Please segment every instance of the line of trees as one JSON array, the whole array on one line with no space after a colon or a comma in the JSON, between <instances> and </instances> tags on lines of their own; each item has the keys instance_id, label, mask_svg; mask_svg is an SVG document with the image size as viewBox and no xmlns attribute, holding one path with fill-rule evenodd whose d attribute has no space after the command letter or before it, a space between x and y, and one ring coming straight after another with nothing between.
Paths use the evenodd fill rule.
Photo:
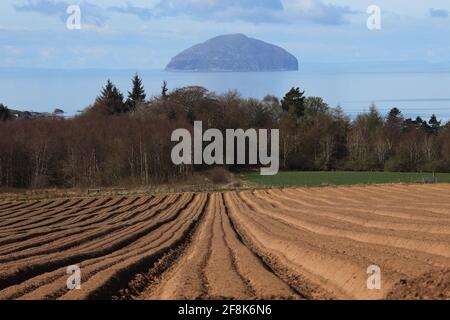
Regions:
<instances>
[{"instance_id":1,"label":"line of trees","mask_svg":"<svg viewBox=\"0 0 450 320\"><path fill-rule=\"evenodd\" d=\"M53 118L29 120L11 120L6 107L0 104L0 187L35 188L52 186L65 187L82 187L128 185L149 185L187 177L202 166L173 166L170 157L173 144L170 140L171 133L178 128L192 129L193 121L203 121L204 129L215 128L222 130L239 128L246 129L253 128L280 129L280 163L283 170L375 170L398 171L450 171L450 123L442 124L434 115L427 121L420 118L406 119L398 108L394 108L384 117L374 105L354 119L348 118L340 107L331 108L320 97L308 97L298 88L292 88L281 101L276 96L267 96L263 99L243 98L236 90L217 95L200 86L185 87L169 91L165 81L161 89L161 94L148 100L141 79L136 74L132 81L132 88L126 98L114 84L109 80L94 103L81 114L73 118Z\"/></svg>"}]
</instances>

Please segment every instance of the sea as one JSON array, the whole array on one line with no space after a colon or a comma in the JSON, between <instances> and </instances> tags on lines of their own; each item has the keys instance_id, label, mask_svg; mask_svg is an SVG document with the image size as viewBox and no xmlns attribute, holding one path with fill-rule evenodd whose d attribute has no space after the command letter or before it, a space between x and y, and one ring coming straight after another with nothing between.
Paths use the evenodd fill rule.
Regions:
<instances>
[{"instance_id":1,"label":"sea","mask_svg":"<svg viewBox=\"0 0 450 320\"><path fill-rule=\"evenodd\" d=\"M69 117L75 115L94 102L108 78L125 94L131 89L131 79L137 71L143 81L148 97L160 94L163 81L167 81L169 89L194 85L198 85L218 93L223 93L229 90L237 90L245 97L262 98L268 94L282 97L292 87L300 87L307 96L320 96L332 107L341 106L346 114L353 118L359 113L369 110L373 102L384 116L391 108L396 107L402 111L404 116L414 118L418 116L428 120L433 113L444 122L450 120L450 73L367 72L256 72L230 72L208 73L186 72L168 72L160 70L68 70L22 69L1 69L0 74L0 102L12 109L42 112L51 112L56 108L64 110Z\"/></svg>"}]
</instances>

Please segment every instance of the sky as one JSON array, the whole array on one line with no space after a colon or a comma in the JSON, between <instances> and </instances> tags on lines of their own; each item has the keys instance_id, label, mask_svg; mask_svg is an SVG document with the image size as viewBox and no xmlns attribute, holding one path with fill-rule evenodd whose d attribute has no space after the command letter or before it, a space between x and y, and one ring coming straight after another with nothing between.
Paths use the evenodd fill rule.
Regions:
<instances>
[{"instance_id":1,"label":"sky","mask_svg":"<svg viewBox=\"0 0 450 320\"><path fill-rule=\"evenodd\" d=\"M111 69L163 69L174 55L191 46L221 34L240 33L281 46L297 56L301 63L388 61L426 61L434 63L450 61L450 0L409 1L403 0L172 0L1 0L0 5L0 68L35 68L80 69L100 68ZM371 30L367 29L367 8L371 5L377 5L381 10L381 30ZM81 30L69 30L66 25L69 15L66 11L70 5L78 5L81 10Z\"/></svg>"}]
</instances>

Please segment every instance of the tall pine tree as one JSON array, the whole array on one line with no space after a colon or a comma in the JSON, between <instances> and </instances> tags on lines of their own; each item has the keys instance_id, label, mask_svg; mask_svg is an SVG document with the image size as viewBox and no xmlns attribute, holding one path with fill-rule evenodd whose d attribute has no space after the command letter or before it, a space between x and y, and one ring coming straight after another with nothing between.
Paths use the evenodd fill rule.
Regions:
<instances>
[{"instance_id":1,"label":"tall pine tree","mask_svg":"<svg viewBox=\"0 0 450 320\"><path fill-rule=\"evenodd\" d=\"M146 97L145 90L142 83L142 79L136 74L132 80L132 86L133 84L132 91L128 93L127 105L129 110L130 111L134 111L139 104L144 102Z\"/></svg>"},{"instance_id":2,"label":"tall pine tree","mask_svg":"<svg viewBox=\"0 0 450 320\"><path fill-rule=\"evenodd\" d=\"M117 87L108 79L106 86L102 90L101 95L97 98L96 103L96 108L102 109L101 111L111 115L114 114L119 114L127 112L127 108L123 100L124 100L123 94L119 91Z\"/></svg>"},{"instance_id":3,"label":"tall pine tree","mask_svg":"<svg viewBox=\"0 0 450 320\"><path fill-rule=\"evenodd\" d=\"M403 118L402 113L398 108L394 107L389 112L387 116L387 121L390 122L399 122L403 121Z\"/></svg>"},{"instance_id":4,"label":"tall pine tree","mask_svg":"<svg viewBox=\"0 0 450 320\"><path fill-rule=\"evenodd\" d=\"M429 125L433 134L437 134L440 131L441 127L441 121L438 121L436 116L437 115L433 114L430 119L429 121Z\"/></svg>"},{"instance_id":5,"label":"tall pine tree","mask_svg":"<svg viewBox=\"0 0 450 320\"><path fill-rule=\"evenodd\" d=\"M297 119L297 120L303 117L305 113L305 101L304 90L302 93L298 87L296 88L293 87L285 96L282 100L281 103L282 108L284 111L294 115Z\"/></svg>"},{"instance_id":6,"label":"tall pine tree","mask_svg":"<svg viewBox=\"0 0 450 320\"><path fill-rule=\"evenodd\" d=\"M161 96L163 100L166 100L168 97L168 93L169 89L168 88L167 81L164 80L163 85L161 88Z\"/></svg>"}]
</instances>

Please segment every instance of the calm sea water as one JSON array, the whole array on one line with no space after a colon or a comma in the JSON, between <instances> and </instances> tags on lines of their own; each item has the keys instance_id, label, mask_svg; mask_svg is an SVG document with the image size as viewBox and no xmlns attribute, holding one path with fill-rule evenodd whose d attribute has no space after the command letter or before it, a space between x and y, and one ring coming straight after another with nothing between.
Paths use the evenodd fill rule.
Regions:
<instances>
[{"instance_id":1,"label":"calm sea water","mask_svg":"<svg viewBox=\"0 0 450 320\"><path fill-rule=\"evenodd\" d=\"M450 73L338 73L334 74L291 72L245 73L186 73L155 71L139 71L148 94L153 95L159 94L162 83L166 79L170 89L190 85L200 85L217 92L224 92L230 89L237 89L243 96L261 98L268 94L272 94L281 97L293 86L298 86L305 90L307 95L323 97L330 106L340 105L348 115L353 116L360 112L367 110L372 102L376 103L381 112L385 113L392 107L399 107L407 117L420 116L427 119L434 113L443 120L450 120ZM135 71L14 71L0 72L0 102L18 110L52 111L57 107L72 115L93 102L108 78L109 78L124 92L130 89L130 80Z\"/></svg>"}]
</instances>

